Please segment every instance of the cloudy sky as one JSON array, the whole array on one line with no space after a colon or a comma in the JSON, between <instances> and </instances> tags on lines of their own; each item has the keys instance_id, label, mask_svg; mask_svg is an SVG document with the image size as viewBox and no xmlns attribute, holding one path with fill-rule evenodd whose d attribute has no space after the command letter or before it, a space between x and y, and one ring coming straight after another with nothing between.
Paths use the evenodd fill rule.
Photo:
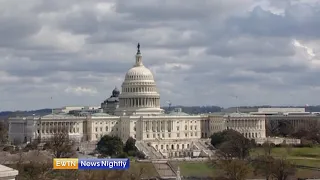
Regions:
<instances>
[{"instance_id":1,"label":"cloudy sky","mask_svg":"<svg viewBox=\"0 0 320 180\"><path fill-rule=\"evenodd\" d=\"M219 105L224 107L242 105L289 105L320 104L320 0L138 0L29 0L23 3L19 0L0 0L0 111L21 109L25 110L70 105L98 105L109 96L115 86L120 87L126 72L134 64L137 42L141 42L141 48L144 64L151 69L155 76L163 105L169 100L175 105Z\"/></svg>"}]
</instances>

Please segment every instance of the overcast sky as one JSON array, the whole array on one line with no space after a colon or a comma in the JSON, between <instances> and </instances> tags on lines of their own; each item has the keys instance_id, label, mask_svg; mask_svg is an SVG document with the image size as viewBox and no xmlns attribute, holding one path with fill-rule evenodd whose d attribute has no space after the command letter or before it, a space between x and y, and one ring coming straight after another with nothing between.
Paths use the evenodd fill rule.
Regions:
<instances>
[{"instance_id":1,"label":"overcast sky","mask_svg":"<svg viewBox=\"0 0 320 180\"><path fill-rule=\"evenodd\" d=\"M169 100L174 105L217 105L225 107L243 105L306 105L320 104L320 0L138 0L30 0L26 1L16 0L0 0L0 110L25 110L72 105L97 105L110 96L115 85L120 88L126 72L134 63L137 43L140 42L143 62L154 74L161 97L162 106Z\"/></svg>"}]
</instances>

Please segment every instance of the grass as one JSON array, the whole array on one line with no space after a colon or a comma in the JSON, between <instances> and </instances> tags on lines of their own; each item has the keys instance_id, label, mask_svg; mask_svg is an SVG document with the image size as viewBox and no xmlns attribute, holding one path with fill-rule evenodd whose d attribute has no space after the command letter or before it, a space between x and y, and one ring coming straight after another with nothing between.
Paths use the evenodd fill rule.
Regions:
<instances>
[{"instance_id":1,"label":"grass","mask_svg":"<svg viewBox=\"0 0 320 180\"><path fill-rule=\"evenodd\" d=\"M184 176L203 176L201 177L208 176L212 176L216 170L216 169L207 162L190 162L185 161L181 162L171 162L171 163L176 170L178 166L180 167L181 175Z\"/></svg>"},{"instance_id":2,"label":"grass","mask_svg":"<svg viewBox=\"0 0 320 180\"><path fill-rule=\"evenodd\" d=\"M310 148L306 147L300 148L291 148L277 147L272 149L271 155L275 157L286 157L290 159L299 158L313 158L320 159L320 147L316 147ZM264 153L264 149L262 148L256 148L251 152L251 156L263 155Z\"/></svg>"},{"instance_id":3,"label":"grass","mask_svg":"<svg viewBox=\"0 0 320 180\"><path fill-rule=\"evenodd\" d=\"M290 161L297 165L301 165L306 166L316 167L320 168L320 159L312 160L314 159L291 159Z\"/></svg>"},{"instance_id":4,"label":"grass","mask_svg":"<svg viewBox=\"0 0 320 180\"><path fill-rule=\"evenodd\" d=\"M153 177L158 176L158 174L152 163L148 162L138 162L132 161L131 160L130 165L129 171L134 172L138 172L143 168L145 169L143 174L145 174L142 176L149 177Z\"/></svg>"},{"instance_id":5,"label":"grass","mask_svg":"<svg viewBox=\"0 0 320 180\"><path fill-rule=\"evenodd\" d=\"M308 148L292 148L289 150L285 148L281 147L282 148L272 148L272 155L276 157L286 157L296 165L300 165L316 167L320 167L320 147ZM216 168L207 162L197 162L181 161L179 162L177 161L170 162L176 170L179 165L182 176L201 176L199 177L215 176L221 173L218 168ZM147 170L145 176L150 177L158 176L157 172L154 167L152 163L131 161L130 167L130 171L135 172L139 171L142 166ZM312 178L320 176L320 172L310 170L302 169L297 169L296 177L305 178ZM251 156L264 155L264 152L263 148L256 148L251 152ZM250 178L259 178L250 173Z\"/></svg>"},{"instance_id":6,"label":"grass","mask_svg":"<svg viewBox=\"0 0 320 180\"><path fill-rule=\"evenodd\" d=\"M320 147L309 148L303 147L305 148L295 148L287 149L283 147L273 148L271 154L275 157L285 157L297 165L301 165L315 167L320 167ZM175 169L179 166L183 176L213 176L219 172L219 169L212 166L207 162L188 162L185 161L181 162L171 162L171 163ZM320 176L320 172L310 170L302 169L297 169L296 177L302 177L307 178L318 177ZM264 153L263 148L256 148L251 152L251 156L263 155ZM255 178L254 175L250 174L250 178Z\"/></svg>"}]
</instances>

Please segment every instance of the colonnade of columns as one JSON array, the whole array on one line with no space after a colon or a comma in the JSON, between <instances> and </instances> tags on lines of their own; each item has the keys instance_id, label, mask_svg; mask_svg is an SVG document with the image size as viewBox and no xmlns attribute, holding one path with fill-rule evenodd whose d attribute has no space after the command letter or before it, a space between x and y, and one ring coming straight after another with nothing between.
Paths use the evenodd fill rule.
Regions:
<instances>
[{"instance_id":1,"label":"colonnade of columns","mask_svg":"<svg viewBox=\"0 0 320 180\"><path fill-rule=\"evenodd\" d=\"M160 107L160 98L123 98L125 99L120 99L120 105L123 107Z\"/></svg>"},{"instance_id":2,"label":"colonnade of columns","mask_svg":"<svg viewBox=\"0 0 320 180\"><path fill-rule=\"evenodd\" d=\"M143 128L145 132L172 132L173 128L173 121L171 120L167 120L169 121L144 121L143 124Z\"/></svg>"},{"instance_id":3,"label":"colonnade of columns","mask_svg":"<svg viewBox=\"0 0 320 180\"><path fill-rule=\"evenodd\" d=\"M79 126L78 128L76 122L42 122L41 125L41 132L45 134L48 134L58 132L63 132L74 133L79 132Z\"/></svg>"},{"instance_id":4,"label":"colonnade of columns","mask_svg":"<svg viewBox=\"0 0 320 180\"><path fill-rule=\"evenodd\" d=\"M240 119L238 120L229 120L228 126L231 126L232 128L241 129L264 129L265 123L264 125L264 120L254 119Z\"/></svg>"}]
</instances>

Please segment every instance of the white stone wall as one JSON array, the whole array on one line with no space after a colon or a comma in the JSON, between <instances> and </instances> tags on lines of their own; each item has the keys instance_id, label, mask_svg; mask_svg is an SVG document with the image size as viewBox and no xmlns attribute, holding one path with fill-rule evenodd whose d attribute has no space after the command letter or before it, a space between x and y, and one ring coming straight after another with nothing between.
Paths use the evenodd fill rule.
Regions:
<instances>
[{"instance_id":1,"label":"white stone wall","mask_svg":"<svg viewBox=\"0 0 320 180\"><path fill-rule=\"evenodd\" d=\"M226 129L227 128L226 123L226 118L225 118L221 115L209 115L209 128L210 132L208 137L210 137L213 133L220 132Z\"/></svg>"},{"instance_id":2,"label":"white stone wall","mask_svg":"<svg viewBox=\"0 0 320 180\"><path fill-rule=\"evenodd\" d=\"M266 137L265 120L265 116L263 115L251 115L249 116L243 116L235 117L237 116L229 117L224 117L228 119L226 119L226 123L227 129L232 129L237 131L244 135L246 138L255 139L260 138L264 138Z\"/></svg>"},{"instance_id":3,"label":"white stone wall","mask_svg":"<svg viewBox=\"0 0 320 180\"><path fill-rule=\"evenodd\" d=\"M88 133L89 141L96 141L100 140L101 137L105 135L119 135L120 127L119 129L120 118L118 117L91 117L90 121L88 121L89 126Z\"/></svg>"},{"instance_id":4,"label":"white stone wall","mask_svg":"<svg viewBox=\"0 0 320 180\"><path fill-rule=\"evenodd\" d=\"M142 140L171 139L199 139L201 136L201 117L199 116L147 116L143 116L143 119L141 120L142 126Z\"/></svg>"}]
</instances>

